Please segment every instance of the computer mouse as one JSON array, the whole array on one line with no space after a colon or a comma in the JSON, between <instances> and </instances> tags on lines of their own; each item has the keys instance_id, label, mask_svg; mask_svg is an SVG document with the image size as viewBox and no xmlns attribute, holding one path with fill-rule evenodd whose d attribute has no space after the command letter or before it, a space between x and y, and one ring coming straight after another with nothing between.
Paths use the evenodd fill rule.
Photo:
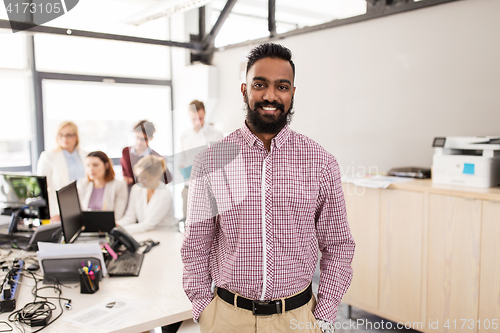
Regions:
<instances>
[{"instance_id":1,"label":"computer mouse","mask_svg":"<svg viewBox=\"0 0 500 333\"><path fill-rule=\"evenodd\" d=\"M40 267L38 263L34 263L36 264L33 264L27 267L27 270L30 271L37 271Z\"/></svg>"}]
</instances>

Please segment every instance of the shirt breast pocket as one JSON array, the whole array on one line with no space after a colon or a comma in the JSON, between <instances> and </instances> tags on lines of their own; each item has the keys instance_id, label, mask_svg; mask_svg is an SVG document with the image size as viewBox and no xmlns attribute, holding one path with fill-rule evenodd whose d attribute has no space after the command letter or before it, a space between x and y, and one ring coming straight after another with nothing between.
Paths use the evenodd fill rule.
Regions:
<instances>
[{"instance_id":1,"label":"shirt breast pocket","mask_svg":"<svg viewBox=\"0 0 500 333\"><path fill-rule=\"evenodd\" d=\"M313 217L316 206L317 196L318 198L318 192L316 188L310 183L306 181L294 181L296 182L291 182L287 188L286 198L287 200L287 205L290 210L292 214L298 217Z\"/></svg>"}]
</instances>

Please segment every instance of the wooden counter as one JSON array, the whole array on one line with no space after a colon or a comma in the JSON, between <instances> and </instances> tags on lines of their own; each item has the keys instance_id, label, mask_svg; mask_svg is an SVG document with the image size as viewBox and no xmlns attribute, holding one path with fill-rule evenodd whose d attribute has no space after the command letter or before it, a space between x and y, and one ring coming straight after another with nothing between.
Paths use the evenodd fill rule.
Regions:
<instances>
[{"instance_id":1,"label":"wooden counter","mask_svg":"<svg viewBox=\"0 0 500 333\"><path fill-rule=\"evenodd\" d=\"M396 189L429 193L448 195L467 198L496 201L500 201L500 187L486 188L479 188L455 186L451 185L433 184L429 178L425 180L417 180L410 182L393 184L389 186L389 189Z\"/></svg>"},{"instance_id":2,"label":"wooden counter","mask_svg":"<svg viewBox=\"0 0 500 333\"><path fill-rule=\"evenodd\" d=\"M395 322L420 324L414 329L425 332L500 332L500 188L479 189L431 184L431 180L418 180L413 182L393 184L387 189L364 188L350 184L343 184L349 222L357 246L353 262L354 275L352 285L342 301ZM429 327L429 322L438 322L438 326ZM467 319L467 325L462 327L463 319ZM497 324L496 329L492 329L494 320Z\"/></svg>"}]
</instances>

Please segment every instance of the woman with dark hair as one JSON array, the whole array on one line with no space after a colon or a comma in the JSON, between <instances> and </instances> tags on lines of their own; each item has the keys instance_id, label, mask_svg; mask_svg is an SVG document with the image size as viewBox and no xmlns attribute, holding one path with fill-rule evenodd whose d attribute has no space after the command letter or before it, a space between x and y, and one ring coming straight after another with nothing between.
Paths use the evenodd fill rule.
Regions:
<instances>
[{"instance_id":1,"label":"woman with dark hair","mask_svg":"<svg viewBox=\"0 0 500 333\"><path fill-rule=\"evenodd\" d=\"M127 205L128 193L125 181L115 179L115 175L111 161L105 153L101 151L95 151L88 154L85 160L86 173L87 177L79 180L77 184L81 205L83 210L91 210L114 211L115 220L120 219L124 214Z\"/></svg>"}]
</instances>

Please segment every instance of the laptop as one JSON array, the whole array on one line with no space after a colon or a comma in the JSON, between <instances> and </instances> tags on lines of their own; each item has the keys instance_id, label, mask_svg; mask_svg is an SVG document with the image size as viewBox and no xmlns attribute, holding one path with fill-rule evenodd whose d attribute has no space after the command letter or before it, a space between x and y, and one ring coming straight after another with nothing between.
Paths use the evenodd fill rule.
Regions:
<instances>
[{"instance_id":1,"label":"laptop","mask_svg":"<svg viewBox=\"0 0 500 333\"><path fill-rule=\"evenodd\" d=\"M110 211L82 211L81 208L76 183L74 180L73 182L56 191L59 206L63 232L66 243L73 243L77 238L90 240L94 241L99 232L102 235L107 232L109 233L115 226L114 212ZM78 236L83 232L82 238ZM90 238L86 236L92 236Z\"/></svg>"},{"instance_id":2,"label":"laptop","mask_svg":"<svg viewBox=\"0 0 500 333\"><path fill-rule=\"evenodd\" d=\"M109 233L116 225L115 221L114 212L112 211L83 211L84 224L85 226L84 233L91 232Z\"/></svg>"}]
</instances>

